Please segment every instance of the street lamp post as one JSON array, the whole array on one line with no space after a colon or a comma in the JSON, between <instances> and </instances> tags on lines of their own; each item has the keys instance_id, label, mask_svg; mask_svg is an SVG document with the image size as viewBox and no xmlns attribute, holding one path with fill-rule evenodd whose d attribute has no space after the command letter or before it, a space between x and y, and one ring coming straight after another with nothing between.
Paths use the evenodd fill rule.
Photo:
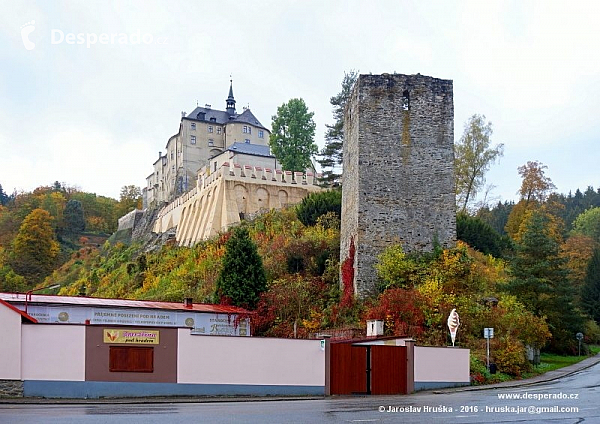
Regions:
<instances>
[{"instance_id":1,"label":"street lamp post","mask_svg":"<svg viewBox=\"0 0 600 424\"><path fill-rule=\"evenodd\" d=\"M32 293L43 290L48 289L55 289L61 286L59 285L61 284L55 284L53 285L30 290L25 293L25 313L28 313L28 302L31 301Z\"/></svg>"}]
</instances>

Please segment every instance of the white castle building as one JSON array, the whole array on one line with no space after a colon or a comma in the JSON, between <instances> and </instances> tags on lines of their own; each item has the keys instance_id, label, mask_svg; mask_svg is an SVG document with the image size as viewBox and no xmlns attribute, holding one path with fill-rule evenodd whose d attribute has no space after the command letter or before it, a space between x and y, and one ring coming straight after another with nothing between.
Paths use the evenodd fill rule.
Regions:
<instances>
[{"instance_id":1,"label":"white castle building","mask_svg":"<svg viewBox=\"0 0 600 424\"><path fill-rule=\"evenodd\" d=\"M119 230L134 229L147 208L159 208L152 226L153 233L163 233L175 229L177 244L190 246L201 240L211 237L246 218L271 209L278 209L298 203L310 193L320 191L314 171L294 172L282 170L269 148L270 131L261 124L247 107L241 115L236 113L232 85L230 85L225 111L213 109L209 105L198 107L189 115L182 113L179 131L168 140L165 154L159 153L159 158L154 164L154 172L147 177L147 186L143 189L144 211L135 210L119 219Z\"/></svg>"},{"instance_id":2,"label":"white castle building","mask_svg":"<svg viewBox=\"0 0 600 424\"><path fill-rule=\"evenodd\" d=\"M253 163L241 163L241 165L251 164L278 169L275 157L270 153L269 144L270 131L260 123L248 107L240 114L236 113L235 101L231 83L226 103L226 111L213 109L208 104L203 107L196 107L189 115L183 111L178 132L169 139L166 146L166 153L159 152L158 158L153 164L154 172L146 177L146 187L143 191L144 207L170 202L196 186L198 172L204 167L214 170L225 161L233 162L231 156L238 152L244 152L245 156L237 161L249 160ZM218 156L226 152L226 157L215 160Z\"/></svg>"}]
</instances>

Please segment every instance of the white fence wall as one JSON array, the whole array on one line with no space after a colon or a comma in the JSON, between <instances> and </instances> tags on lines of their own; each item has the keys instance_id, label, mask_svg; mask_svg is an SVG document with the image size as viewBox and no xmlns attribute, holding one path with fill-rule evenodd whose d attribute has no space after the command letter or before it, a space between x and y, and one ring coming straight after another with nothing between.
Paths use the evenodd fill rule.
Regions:
<instances>
[{"instance_id":1,"label":"white fence wall","mask_svg":"<svg viewBox=\"0 0 600 424\"><path fill-rule=\"evenodd\" d=\"M469 349L445 347L431 347L415 346L414 351L414 377L416 390L464 385L470 384L470 366Z\"/></svg>"},{"instance_id":2,"label":"white fence wall","mask_svg":"<svg viewBox=\"0 0 600 424\"><path fill-rule=\"evenodd\" d=\"M320 349L320 340L304 340L249 337L204 336L191 335L188 329L179 329L178 362L178 383L254 385L319 386L325 386L325 352Z\"/></svg>"},{"instance_id":3,"label":"white fence wall","mask_svg":"<svg viewBox=\"0 0 600 424\"><path fill-rule=\"evenodd\" d=\"M54 325L22 325L22 380L85 381L85 326L58 324Z\"/></svg>"}]
</instances>

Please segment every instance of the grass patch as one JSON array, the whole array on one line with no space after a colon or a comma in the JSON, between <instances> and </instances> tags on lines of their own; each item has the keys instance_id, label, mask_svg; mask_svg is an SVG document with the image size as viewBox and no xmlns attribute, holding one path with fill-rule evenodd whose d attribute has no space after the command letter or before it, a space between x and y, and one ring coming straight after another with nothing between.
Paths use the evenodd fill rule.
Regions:
<instances>
[{"instance_id":1,"label":"grass patch","mask_svg":"<svg viewBox=\"0 0 600 424\"><path fill-rule=\"evenodd\" d=\"M523 374L523 378L527 378L565 367L579 362L589 357L600 353L600 346L596 345L588 346L591 355L571 356L566 356L549 353L541 353L540 358L540 365L534 368L532 372L530 373Z\"/></svg>"},{"instance_id":2,"label":"grass patch","mask_svg":"<svg viewBox=\"0 0 600 424\"><path fill-rule=\"evenodd\" d=\"M492 384L504 381L526 379L539 375L577 363L589 357L597 355L600 351L600 345L588 345L589 355L573 356L566 356L549 353L541 353L540 358L540 365L533 367L532 372L523 373L520 378L499 372L496 374L490 374L482 361L472 358L471 361L471 368L472 380L472 385L487 384Z\"/></svg>"}]
</instances>

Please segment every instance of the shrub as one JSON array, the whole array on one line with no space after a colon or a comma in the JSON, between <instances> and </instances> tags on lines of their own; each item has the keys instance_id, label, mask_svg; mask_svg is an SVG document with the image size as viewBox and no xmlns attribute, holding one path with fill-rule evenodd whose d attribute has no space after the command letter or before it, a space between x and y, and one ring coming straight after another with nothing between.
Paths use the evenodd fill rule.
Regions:
<instances>
[{"instance_id":1,"label":"shrub","mask_svg":"<svg viewBox=\"0 0 600 424\"><path fill-rule=\"evenodd\" d=\"M523 344L519 341L513 338L505 337L501 337L499 345L494 352L495 362L500 372L519 377L525 372L530 371L531 365L527 359L526 354L526 350Z\"/></svg>"},{"instance_id":2,"label":"shrub","mask_svg":"<svg viewBox=\"0 0 600 424\"><path fill-rule=\"evenodd\" d=\"M318 218L330 212L334 212L339 218L341 215L341 197L342 195L340 190L331 190L323 192L313 193L303 199L301 203L296 208L296 213L300 221L306 226L314 226L317 222Z\"/></svg>"}]
</instances>

